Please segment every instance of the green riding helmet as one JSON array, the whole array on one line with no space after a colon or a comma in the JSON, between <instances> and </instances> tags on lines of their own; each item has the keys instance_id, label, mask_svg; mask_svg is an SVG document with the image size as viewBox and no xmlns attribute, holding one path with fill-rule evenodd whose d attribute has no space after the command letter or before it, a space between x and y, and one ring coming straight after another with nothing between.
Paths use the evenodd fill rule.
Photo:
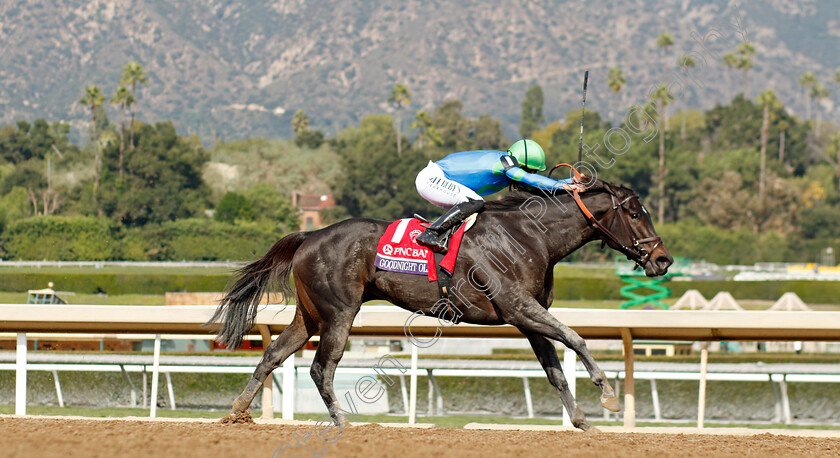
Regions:
<instances>
[{"instance_id":1,"label":"green riding helmet","mask_svg":"<svg viewBox=\"0 0 840 458\"><path fill-rule=\"evenodd\" d=\"M515 157L520 164L524 167L533 170L542 171L546 170L545 159L545 155L544 151L538 143L529 139L516 141L509 149L508 152Z\"/></svg>"}]
</instances>

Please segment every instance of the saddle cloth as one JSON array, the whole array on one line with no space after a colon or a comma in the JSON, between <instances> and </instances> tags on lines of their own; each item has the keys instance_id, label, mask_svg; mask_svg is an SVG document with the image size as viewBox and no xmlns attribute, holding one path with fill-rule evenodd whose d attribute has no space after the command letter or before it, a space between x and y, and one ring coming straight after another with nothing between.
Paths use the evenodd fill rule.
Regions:
<instances>
[{"instance_id":1,"label":"saddle cloth","mask_svg":"<svg viewBox=\"0 0 840 458\"><path fill-rule=\"evenodd\" d=\"M394 221L389 225L384 234L379 240L375 260L375 267L381 270L428 276L429 281L437 281L437 276L434 253L428 248L417 244L415 240L425 229L420 220L413 218L407 218ZM451 275L453 271L461 241L465 231L470 228L478 215L473 213L450 237L449 249L439 265Z\"/></svg>"}]
</instances>

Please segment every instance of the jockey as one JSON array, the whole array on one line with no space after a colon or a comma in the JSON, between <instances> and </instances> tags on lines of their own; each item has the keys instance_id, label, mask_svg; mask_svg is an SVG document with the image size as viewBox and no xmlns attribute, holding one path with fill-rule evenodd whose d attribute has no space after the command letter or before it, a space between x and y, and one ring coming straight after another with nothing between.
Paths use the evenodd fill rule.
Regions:
<instances>
[{"instance_id":1,"label":"jockey","mask_svg":"<svg viewBox=\"0 0 840 458\"><path fill-rule=\"evenodd\" d=\"M451 154L436 162L431 162L417 175L416 186L418 193L429 202L448 210L415 239L417 243L428 247L434 252L447 252L446 243L438 238L446 232L461 223L472 214L481 210L485 203L481 196L493 194L516 182L537 188L550 189L572 185L572 179L556 180L534 173L546 170L544 150L534 140L519 140L513 144L507 152L487 150L458 152Z\"/></svg>"}]
</instances>

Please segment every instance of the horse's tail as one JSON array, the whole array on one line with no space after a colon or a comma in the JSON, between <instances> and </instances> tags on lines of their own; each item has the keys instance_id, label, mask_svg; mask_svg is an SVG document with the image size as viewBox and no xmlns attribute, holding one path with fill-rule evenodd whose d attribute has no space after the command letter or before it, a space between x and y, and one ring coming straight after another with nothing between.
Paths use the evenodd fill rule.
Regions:
<instances>
[{"instance_id":1,"label":"horse's tail","mask_svg":"<svg viewBox=\"0 0 840 458\"><path fill-rule=\"evenodd\" d=\"M263 295L275 286L283 295L284 301L288 301L293 296L289 279L294 254L307 237L307 233L299 232L288 235L275 243L263 257L237 270L239 276L220 303L219 307L204 326L220 323L218 330L218 340L228 348L235 349L241 344L243 336L252 329L257 313L257 309Z\"/></svg>"}]
</instances>

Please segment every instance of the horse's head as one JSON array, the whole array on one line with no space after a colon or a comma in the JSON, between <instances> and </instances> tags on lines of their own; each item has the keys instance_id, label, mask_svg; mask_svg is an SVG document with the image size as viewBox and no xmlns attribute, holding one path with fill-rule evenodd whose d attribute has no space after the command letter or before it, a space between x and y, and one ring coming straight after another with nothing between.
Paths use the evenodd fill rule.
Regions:
<instances>
[{"instance_id":1,"label":"horse's head","mask_svg":"<svg viewBox=\"0 0 840 458\"><path fill-rule=\"evenodd\" d=\"M607 195L608 206L595 224L599 237L612 248L625 254L628 258L644 268L646 275L652 277L666 274L669 266L674 262L673 258L668 252L654 228L650 215L634 191L626 187L613 185L597 179L583 195L589 192L602 191Z\"/></svg>"}]
</instances>

